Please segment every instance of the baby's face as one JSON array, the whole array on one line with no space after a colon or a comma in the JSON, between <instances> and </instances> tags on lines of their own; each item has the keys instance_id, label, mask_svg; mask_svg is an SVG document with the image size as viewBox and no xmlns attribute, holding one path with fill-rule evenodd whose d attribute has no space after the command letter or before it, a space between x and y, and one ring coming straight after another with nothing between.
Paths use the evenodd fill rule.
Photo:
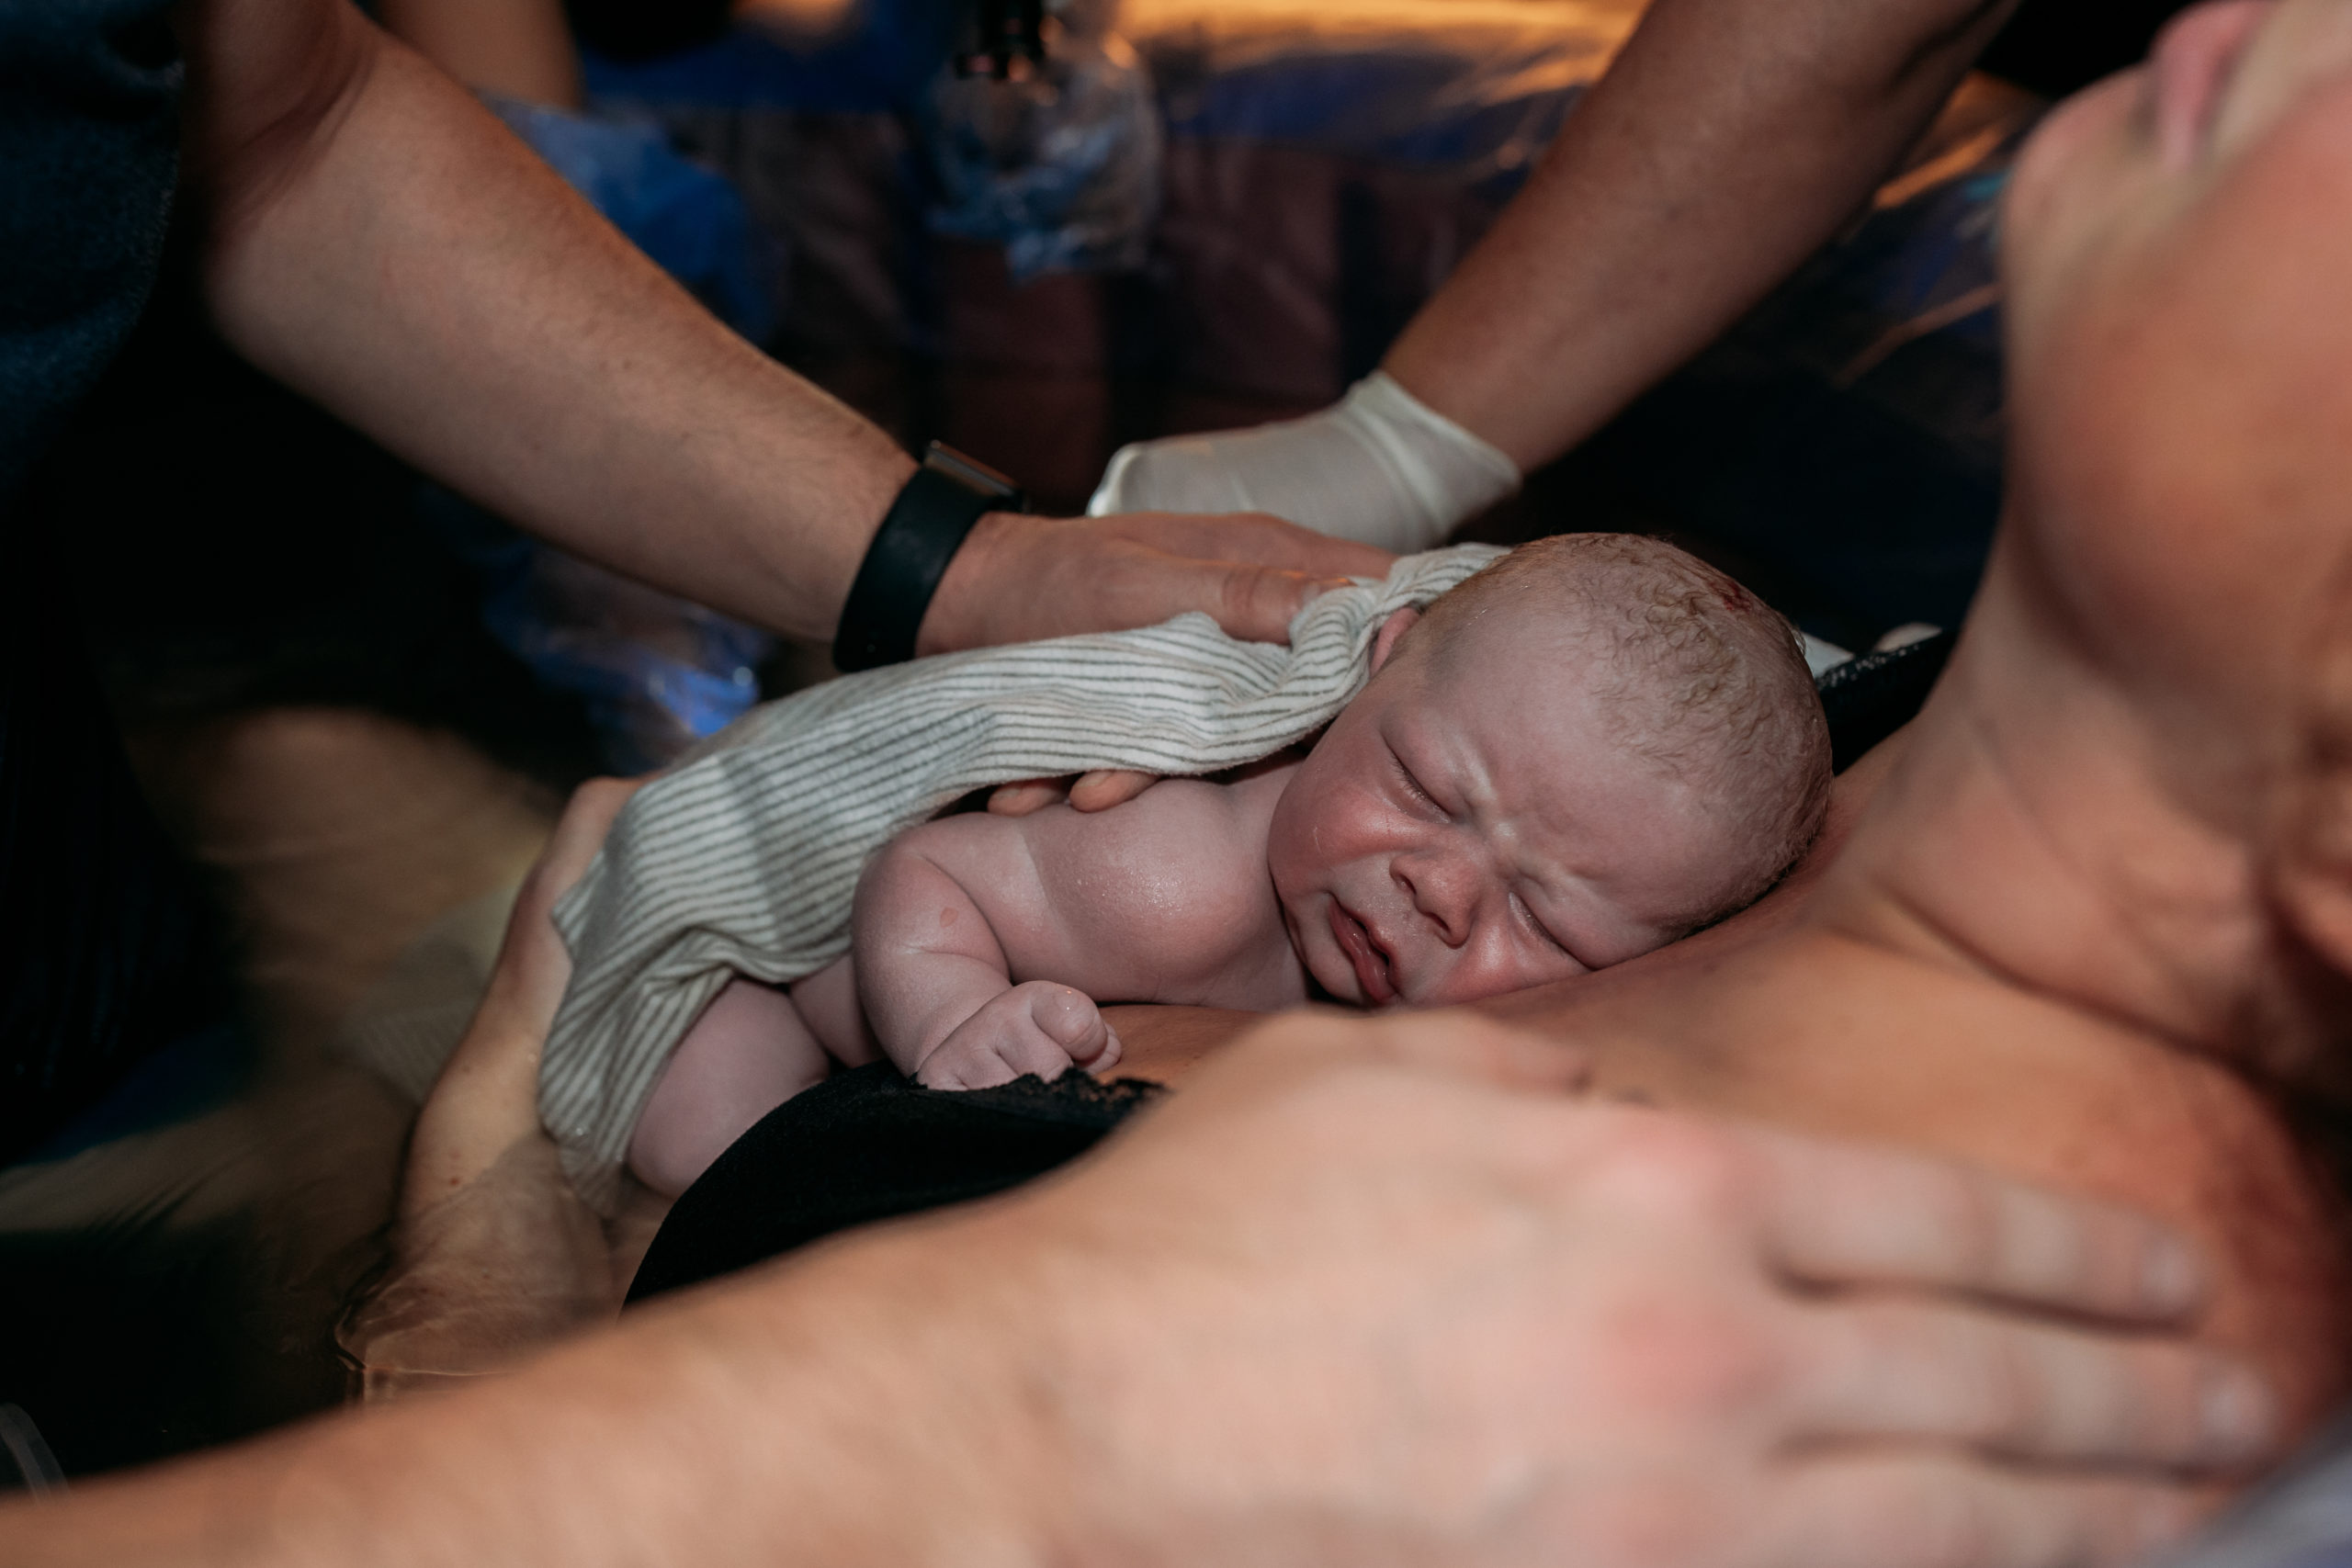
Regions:
<instances>
[{"instance_id":1,"label":"baby's face","mask_svg":"<svg viewBox=\"0 0 2352 1568\"><path fill-rule=\"evenodd\" d=\"M1285 788L1269 831L1269 864L1295 952L1332 997L1367 1006L1455 1004L1589 972L1663 945L1728 882L1736 846L1692 791L1634 757L1611 739L1584 676L1592 661L1574 657L1559 638L1478 626L1447 670L1410 650L1386 668L1336 720Z\"/></svg>"}]
</instances>

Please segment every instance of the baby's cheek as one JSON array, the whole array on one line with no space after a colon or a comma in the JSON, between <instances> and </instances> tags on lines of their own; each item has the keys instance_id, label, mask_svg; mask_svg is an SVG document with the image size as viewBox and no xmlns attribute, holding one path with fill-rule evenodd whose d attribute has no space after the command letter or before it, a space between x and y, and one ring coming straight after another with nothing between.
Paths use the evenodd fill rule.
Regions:
<instances>
[{"instance_id":1,"label":"baby's cheek","mask_svg":"<svg viewBox=\"0 0 2352 1568\"><path fill-rule=\"evenodd\" d=\"M1287 899L1307 885L1314 870L1309 836L1303 829L1300 816L1291 808L1293 803L1285 796L1268 825L1266 860L1278 893Z\"/></svg>"}]
</instances>

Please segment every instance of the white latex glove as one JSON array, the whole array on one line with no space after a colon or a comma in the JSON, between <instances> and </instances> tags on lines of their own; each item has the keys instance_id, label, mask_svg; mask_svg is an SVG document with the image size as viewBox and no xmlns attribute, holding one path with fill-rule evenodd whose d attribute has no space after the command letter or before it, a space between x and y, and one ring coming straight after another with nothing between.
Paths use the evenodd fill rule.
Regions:
<instances>
[{"instance_id":1,"label":"white latex glove","mask_svg":"<svg viewBox=\"0 0 2352 1568\"><path fill-rule=\"evenodd\" d=\"M1168 438L1129 445L1115 454L1088 506L1090 515L1141 511L1188 513L1263 512L1317 531L1407 554L1439 545L1458 524L1519 489L1522 478L1510 457L1423 404L1385 372L1375 372L1353 386L1338 404L1304 418L1241 430Z\"/></svg>"}]
</instances>

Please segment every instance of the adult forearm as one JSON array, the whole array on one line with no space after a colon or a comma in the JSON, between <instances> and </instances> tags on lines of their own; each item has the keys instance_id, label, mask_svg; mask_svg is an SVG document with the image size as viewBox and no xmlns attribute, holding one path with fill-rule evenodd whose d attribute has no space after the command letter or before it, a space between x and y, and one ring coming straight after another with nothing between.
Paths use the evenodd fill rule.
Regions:
<instances>
[{"instance_id":1,"label":"adult forearm","mask_svg":"<svg viewBox=\"0 0 2352 1568\"><path fill-rule=\"evenodd\" d=\"M1748 309L1851 215L1929 118L2015 2L2008 0L1656 0L1611 71L1580 104L1518 198L1396 342L1384 367L1424 401L1531 468L1573 446Z\"/></svg>"},{"instance_id":2,"label":"adult forearm","mask_svg":"<svg viewBox=\"0 0 2352 1568\"><path fill-rule=\"evenodd\" d=\"M1272 1026L1067 1171L989 1203L854 1237L646 1314L505 1380L378 1415L322 1423L232 1454L80 1490L56 1506L0 1508L0 1562L130 1564L1358 1564L1464 1568L1548 1561L1630 1568L1853 1561L1911 1568L1963 1559L1978 1568L2134 1559L2194 1506L2180 1479L2266 1452L2266 1397L2241 1369L2182 1335L2203 1288L2196 1257L2146 1221L2016 1189L1973 1171L1576 1099L1583 1064L1554 1045L1442 1014L1370 1023L1304 1019Z\"/></svg>"},{"instance_id":3,"label":"adult forearm","mask_svg":"<svg viewBox=\"0 0 2352 1568\"><path fill-rule=\"evenodd\" d=\"M582 96L580 66L561 0L379 0L375 13L384 28L466 85L538 104L576 107Z\"/></svg>"},{"instance_id":4,"label":"adult forearm","mask_svg":"<svg viewBox=\"0 0 2352 1568\"><path fill-rule=\"evenodd\" d=\"M1001 1350L1013 1340L991 1304L986 1259L970 1257L960 1229L859 1242L685 1300L480 1387L297 1428L259 1443L123 1481L83 1484L64 1501L0 1518L0 1562L32 1564L431 1565L767 1565L1020 1562L1043 1528L1015 1513L1057 1493L1023 1422L1024 1403Z\"/></svg>"},{"instance_id":5,"label":"adult forearm","mask_svg":"<svg viewBox=\"0 0 2352 1568\"><path fill-rule=\"evenodd\" d=\"M252 361L505 517L608 565L790 634L827 636L868 539L912 464L887 435L726 330L623 239L453 83L333 0L209 0L192 9L192 164L208 210L207 294L223 333Z\"/></svg>"}]
</instances>

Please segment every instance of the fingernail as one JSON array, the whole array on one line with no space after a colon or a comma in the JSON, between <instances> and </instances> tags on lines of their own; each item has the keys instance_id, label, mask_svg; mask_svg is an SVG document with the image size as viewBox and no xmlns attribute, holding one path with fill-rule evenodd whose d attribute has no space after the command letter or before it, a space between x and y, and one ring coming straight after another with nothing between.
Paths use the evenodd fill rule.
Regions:
<instances>
[{"instance_id":1,"label":"fingernail","mask_svg":"<svg viewBox=\"0 0 2352 1568\"><path fill-rule=\"evenodd\" d=\"M2153 1310L2166 1313L2183 1313L2195 1306L2202 1297L2202 1277L2197 1259L2185 1245L2167 1235L2157 1235L2143 1263L2143 1298Z\"/></svg>"},{"instance_id":2,"label":"fingernail","mask_svg":"<svg viewBox=\"0 0 2352 1568\"><path fill-rule=\"evenodd\" d=\"M2273 1440L2277 1418L2274 1402L2268 1389L2254 1374L2236 1367L2222 1367L2208 1372L2201 1393L2200 1426L2204 1440L2214 1458L2226 1462L2256 1458L2267 1450Z\"/></svg>"}]
</instances>

